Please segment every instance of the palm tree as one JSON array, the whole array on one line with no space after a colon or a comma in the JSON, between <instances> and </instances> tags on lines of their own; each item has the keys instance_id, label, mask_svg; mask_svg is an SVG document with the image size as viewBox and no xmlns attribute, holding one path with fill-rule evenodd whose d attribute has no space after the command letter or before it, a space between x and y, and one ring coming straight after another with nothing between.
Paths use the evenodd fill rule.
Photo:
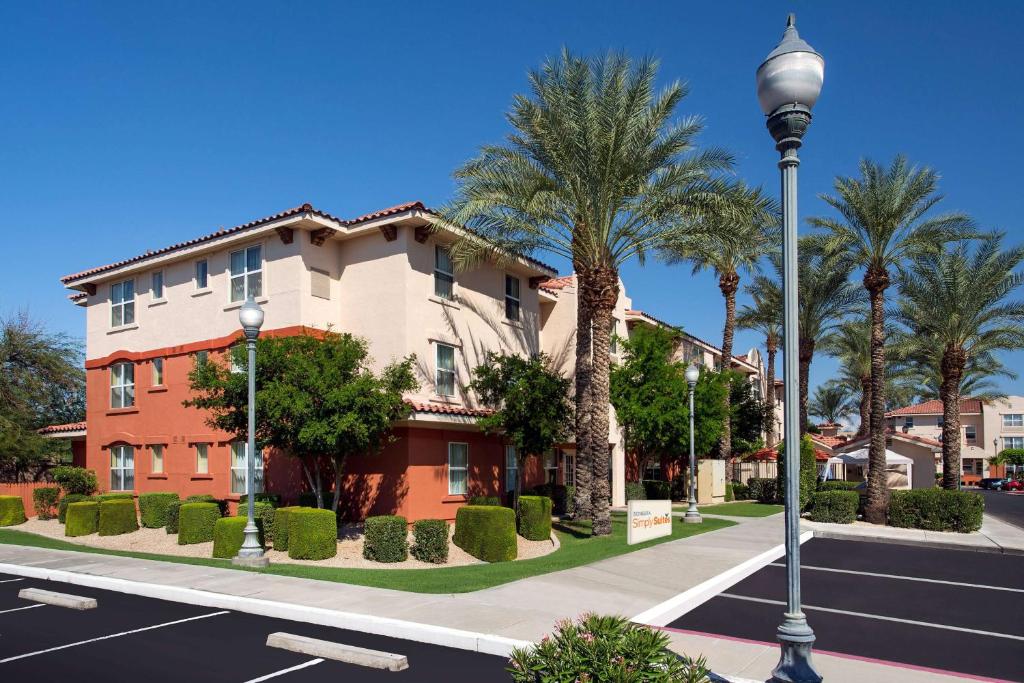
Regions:
<instances>
[{"instance_id":1,"label":"palm tree","mask_svg":"<svg viewBox=\"0 0 1024 683\"><path fill-rule=\"evenodd\" d=\"M846 320L839 326L829 340L827 352L840 361L840 371L833 383L844 387L848 396L857 396L860 422L855 439L867 435L870 417L871 387L871 355L870 344L871 322L868 316Z\"/></svg>"},{"instance_id":2,"label":"palm tree","mask_svg":"<svg viewBox=\"0 0 1024 683\"><path fill-rule=\"evenodd\" d=\"M908 354L898 379L915 395L927 400L939 398L942 382L942 360L944 348L934 341L905 334L898 348ZM1005 398L1005 394L995 382L996 378L1018 380L1018 374L1003 364L995 354L987 352L977 354L967 359L959 386L960 395L987 401ZM906 401L901 401L899 405L906 405ZM891 391L887 388L887 397Z\"/></svg>"},{"instance_id":3,"label":"palm tree","mask_svg":"<svg viewBox=\"0 0 1024 683\"><path fill-rule=\"evenodd\" d=\"M808 425L808 399L809 371L818 343L828 344L832 334L844 319L857 308L857 293L849 279L851 269L840 253L823 250L807 237L799 240L798 275L798 331L799 389L800 432L805 435ZM752 295L766 300L772 308L782 309L783 293L782 289L783 267L781 254L777 251L769 258L775 277L761 274L755 276L749 289Z\"/></svg>"},{"instance_id":4,"label":"palm tree","mask_svg":"<svg viewBox=\"0 0 1024 683\"><path fill-rule=\"evenodd\" d=\"M719 288L724 298L725 314L722 343L722 365L725 370L731 368L736 320L736 296L740 283L740 272L757 272L761 258L780 248L779 207L775 200L763 194L761 188L748 188L744 183L738 183L728 192L728 203L720 214L705 216L700 230L693 231L670 245L667 254L669 262L688 261L692 263L694 275L706 269L711 270L718 276ZM728 458L731 453L729 393L725 392L725 421L719 450L722 458Z\"/></svg>"},{"instance_id":5,"label":"palm tree","mask_svg":"<svg viewBox=\"0 0 1024 683\"><path fill-rule=\"evenodd\" d=\"M871 322L871 399L868 494L865 514L867 521L884 524L887 505L884 418L885 393L885 299L891 272L917 256L934 251L948 242L973 236L973 222L963 213L954 213L925 217L943 197L937 192L938 174L930 169L910 166L904 156L897 156L888 169L870 160L861 160L859 168L861 178L837 177L834 183L836 196L821 194L821 199L839 213L839 218L811 217L810 224L827 231L826 239L830 248L842 250L851 265L864 269L863 284L869 295Z\"/></svg>"},{"instance_id":6,"label":"palm tree","mask_svg":"<svg viewBox=\"0 0 1024 683\"><path fill-rule=\"evenodd\" d=\"M699 118L672 119L687 90L677 82L655 94L656 62L650 58L634 63L624 55L612 54L594 60L563 53L529 74L531 95L516 95L508 119L513 129L503 145L488 145L455 172L458 186L454 200L440 211L441 220L466 227L486 240L467 234L452 246L452 259L462 271L484 262L503 262L509 255L543 252L570 260L578 280L575 376L577 472L575 508L581 517L592 517L594 535L610 534L609 430L609 347L612 331L612 313L619 296L619 267L634 257L640 261L700 224L700 216L719 209L725 185L713 176L731 168L732 156L716 148L697 151L694 140L703 127Z\"/></svg>"},{"instance_id":7,"label":"palm tree","mask_svg":"<svg viewBox=\"0 0 1024 683\"><path fill-rule=\"evenodd\" d=\"M1024 301L1009 299L1024 280L1024 274L1015 271L1024 261L1024 245L1002 249L1002 233L982 241L972 255L967 244L962 243L950 250L917 256L899 280L902 298L898 311L899 318L915 338L922 339L925 350L942 347L940 398L943 404L943 488L957 489L961 470L960 405L962 380L969 361L981 355L1024 348Z\"/></svg>"},{"instance_id":8,"label":"palm tree","mask_svg":"<svg viewBox=\"0 0 1024 683\"><path fill-rule=\"evenodd\" d=\"M809 403L808 410L809 414L820 418L829 424L836 424L849 415L855 410L847 389L839 383L827 382L817 387Z\"/></svg>"},{"instance_id":9,"label":"palm tree","mask_svg":"<svg viewBox=\"0 0 1024 683\"><path fill-rule=\"evenodd\" d=\"M764 335L767 359L766 366L766 396L768 432L766 436L766 445L770 448L775 446L777 442L775 406L776 408L775 379L775 370L777 353L782 340L782 310L776 306L779 302L755 290L751 285L746 285L745 290L753 300L753 305L744 305L737 315L736 324L739 328L759 331Z\"/></svg>"}]
</instances>

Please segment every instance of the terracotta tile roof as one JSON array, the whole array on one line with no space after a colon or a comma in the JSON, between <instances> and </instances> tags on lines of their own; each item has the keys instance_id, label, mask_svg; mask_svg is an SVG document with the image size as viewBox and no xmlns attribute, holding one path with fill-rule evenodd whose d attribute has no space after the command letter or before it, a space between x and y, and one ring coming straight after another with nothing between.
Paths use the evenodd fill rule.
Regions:
<instances>
[{"instance_id":1,"label":"terracotta tile roof","mask_svg":"<svg viewBox=\"0 0 1024 683\"><path fill-rule=\"evenodd\" d=\"M415 412L476 417L481 417L493 414L492 410L486 409L466 408L468 407L445 404L423 403L410 400L404 401L413 408Z\"/></svg>"},{"instance_id":2,"label":"terracotta tile roof","mask_svg":"<svg viewBox=\"0 0 1024 683\"><path fill-rule=\"evenodd\" d=\"M941 400L932 400L925 402L900 408L886 413L886 417L908 415L941 415L943 412L943 406ZM980 414L982 404L981 400L972 398L965 398L960 400L960 414Z\"/></svg>"},{"instance_id":3,"label":"terracotta tile roof","mask_svg":"<svg viewBox=\"0 0 1024 683\"><path fill-rule=\"evenodd\" d=\"M775 448L764 448L743 458L743 460L748 462L752 461L773 462L777 462L777 452ZM826 452L819 449L815 449L815 459L820 462L827 461L831 456Z\"/></svg>"},{"instance_id":4,"label":"terracotta tile roof","mask_svg":"<svg viewBox=\"0 0 1024 683\"><path fill-rule=\"evenodd\" d=\"M87 422L80 422L52 425L47 426L38 430L38 434L53 434L87 430L86 429Z\"/></svg>"},{"instance_id":5,"label":"terracotta tile roof","mask_svg":"<svg viewBox=\"0 0 1024 683\"><path fill-rule=\"evenodd\" d=\"M885 434L889 437L896 438L902 440L914 442L933 447L941 448L943 444L939 441L925 436L909 434L890 428L885 428ZM866 436L859 439L850 440L844 444L844 446L861 445L870 442L870 436Z\"/></svg>"},{"instance_id":6,"label":"terracotta tile roof","mask_svg":"<svg viewBox=\"0 0 1024 683\"><path fill-rule=\"evenodd\" d=\"M382 209L375 212L351 219L343 222L350 224L356 224L400 213L411 210L418 210L427 212L433 214L432 210L426 208L422 202L418 201L413 201Z\"/></svg>"},{"instance_id":7,"label":"terracotta tile roof","mask_svg":"<svg viewBox=\"0 0 1024 683\"><path fill-rule=\"evenodd\" d=\"M812 440L817 442L830 448L845 444L847 441L846 437L832 436L826 436L815 434L809 434Z\"/></svg>"},{"instance_id":8,"label":"terracotta tile roof","mask_svg":"<svg viewBox=\"0 0 1024 683\"><path fill-rule=\"evenodd\" d=\"M571 274L569 275L561 276L551 279L539 283L539 287L551 290L559 290L574 284L575 274Z\"/></svg>"}]
</instances>

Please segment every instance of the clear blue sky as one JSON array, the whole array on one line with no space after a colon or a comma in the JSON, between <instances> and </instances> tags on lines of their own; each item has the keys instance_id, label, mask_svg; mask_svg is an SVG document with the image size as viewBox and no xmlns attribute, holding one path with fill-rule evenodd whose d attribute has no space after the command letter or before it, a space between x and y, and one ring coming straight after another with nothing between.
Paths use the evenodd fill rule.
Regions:
<instances>
[{"instance_id":1,"label":"clear blue sky","mask_svg":"<svg viewBox=\"0 0 1024 683\"><path fill-rule=\"evenodd\" d=\"M300 9L285 3L5 3L0 10L0 129L2 133L0 314L26 307L51 326L81 336L83 312L66 301L58 276L260 217L307 201L344 217L411 199L440 203L452 193L451 171L482 143L499 141L507 130L503 116L514 93L525 90L525 72L564 46L588 54L614 48L661 58L663 80L686 79L693 90L681 111L706 116L705 142L733 150L743 178L777 191L776 155L755 100L753 71L781 36L787 11L797 11L800 33L826 57L826 84L801 155L801 215L824 210L815 195L830 188L833 175L854 173L862 155L887 161L899 151L942 172L946 208L970 211L984 227L1003 229L1019 242L1024 203L1019 177L1024 141L1022 130L1024 53L1019 47L1024 4L1012 2L804 2L630 3L560 1L508 3L303 3ZM687 268L630 264L622 274L636 306L714 342L721 339L722 302L711 276L691 277ZM820 357L811 372L814 383L826 380L834 364ZM739 333L738 354L760 341L753 334ZM1024 353L1005 359L1019 368ZM1024 394L1018 382L1005 389Z\"/></svg>"}]
</instances>

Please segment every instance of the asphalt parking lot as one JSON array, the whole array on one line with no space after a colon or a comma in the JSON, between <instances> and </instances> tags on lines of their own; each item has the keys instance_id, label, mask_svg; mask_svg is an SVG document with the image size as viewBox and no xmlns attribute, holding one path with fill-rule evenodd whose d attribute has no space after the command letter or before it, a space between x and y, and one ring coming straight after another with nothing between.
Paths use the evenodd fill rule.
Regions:
<instances>
[{"instance_id":1,"label":"asphalt parking lot","mask_svg":"<svg viewBox=\"0 0 1024 683\"><path fill-rule=\"evenodd\" d=\"M1004 680L1024 681L1024 556L930 549L900 545L813 538L802 546L802 594L805 613L817 637L815 649ZM764 642L773 641L786 601L785 567L781 558L668 625L672 628Z\"/></svg>"},{"instance_id":2,"label":"asphalt parking lot","mask_svg":"<svg viewBox=\"0 0 1024 683\"><path fill-rule=\"evenodd\" d=\"M146 683L191 681L252 682L271 680L286 683L401 681L507 681L505 658L363 633L153 599L61 583L0 575L0 681L102 680ZM409 668L401 672L380 671L265 646L268 633L284 632L407 656ZM17 597L20 590L31 587L98 599L97 609L80 611L30 602Z\"/></svg>"},{"instance_id":3,"label":"asphalt parking lot","mask_svg":"<svg viewBox=\"0 0 1024 683\"><path fill-rule=\"evenodd\" d=\"M985 498L985 514L996 517L1005 522L1024 529L1024 492L993 491L977 489Z\"/></svg>"}]
</instances>

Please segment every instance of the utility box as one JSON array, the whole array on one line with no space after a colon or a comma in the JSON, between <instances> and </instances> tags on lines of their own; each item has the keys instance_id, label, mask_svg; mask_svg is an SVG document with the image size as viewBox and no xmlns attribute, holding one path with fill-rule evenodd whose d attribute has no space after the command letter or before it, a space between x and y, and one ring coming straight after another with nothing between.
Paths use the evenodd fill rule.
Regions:
<instances>
[{"instance_id":1,"label":"utility box","mask_svg":"<svg viewBox=\"0 0 1024 683\"><path fill-rule=\"evenodd\" d=\"M697 499L698 505L711 505L725 502L725 461L720 459L707 459L699 461L698 465L697 488Z\"/></svg>"}]
</instances>

